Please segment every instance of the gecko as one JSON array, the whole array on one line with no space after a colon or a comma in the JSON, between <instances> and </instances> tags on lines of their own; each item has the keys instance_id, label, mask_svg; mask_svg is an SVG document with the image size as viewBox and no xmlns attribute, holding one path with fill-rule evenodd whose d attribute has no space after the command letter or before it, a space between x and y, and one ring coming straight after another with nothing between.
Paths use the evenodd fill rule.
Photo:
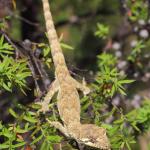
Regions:
<instances>
[{"instance_id":1,"label":"gecko","mask_svg":"<svg viewBox=\"0 0 150 150\"><path fill-rule=\"evenodd\" d=\"M66 64L65 60L59 40L56 32L52 16L50 9L50 5L48 1L49 0L42 0L44 16L46 24L47 35L51 50L51 53L54 64L55 70L55 80L52 82L48 91L44 98L44 100L40 102L41 106L40 112L41 111L44 113L49 110L48 103L49 105L50 101L55 93L58 92L57 97L57 106L62 123L61 123L57 121L53 121L47 120L50 124L56 128L61 132L67 137L74 139L79 143L82 143L91 147L102 149L110 149L110 145L109 140L106 134L106 129L97 126L93 124L82 124L80 121L80 100L79 96L78 91L79 90L83 91L83 94L87 94L91 91L90 90L85 84L80 83L73 78L70 74Z\"/></svg>"}]
</instances>

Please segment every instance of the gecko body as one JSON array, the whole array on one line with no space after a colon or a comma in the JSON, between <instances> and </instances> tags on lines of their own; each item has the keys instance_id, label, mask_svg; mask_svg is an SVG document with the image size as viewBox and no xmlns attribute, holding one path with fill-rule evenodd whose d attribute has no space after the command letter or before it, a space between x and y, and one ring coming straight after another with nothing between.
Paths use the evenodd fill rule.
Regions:
<instances>
[{"instance_id":1,"label":"gecko body","mask_svg":"<svg viewBox=\"0 0 150 150\"><path fill-rule=\"evenodd\" d=\"M62 125L60 122L54 121L49 121L51 125L52 125L61 131L65 136L70 137L74 139L79 143L83 143L89 146L102 149L109 149L110 146L109 141L106 134L106 130L105 129L92 124L81 124L80 121L80 100L78 92L78 89L82 91L83 91L84 94L88 94L90 92L89 88L73 79L70 74L67 67L65 60L57 35L54 25L52 17L48 0L42 0L44 13L45 20L49 43L50 43L51 51L52 56L55 68L55 75L56 79L55 80L51 85L44 99L41 103L42 106L41 111L45 112L49 110L48 105L54 93L58 91L58 98L57 105L60 117L63 123Z\"/></svg>"}]
</instances>

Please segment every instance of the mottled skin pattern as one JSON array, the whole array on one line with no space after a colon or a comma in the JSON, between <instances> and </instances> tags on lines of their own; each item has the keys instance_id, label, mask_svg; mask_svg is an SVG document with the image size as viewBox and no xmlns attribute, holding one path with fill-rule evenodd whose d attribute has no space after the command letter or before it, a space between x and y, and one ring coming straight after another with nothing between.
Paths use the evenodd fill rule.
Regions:
<instances>
[{"instance_id":1,"label":"mottled skin pattern","mask_svg":"<svg viewBox=\"0 0 150 150\"><path fill-rule=\"evenodd\" d=\"M73 79L69 73L62 51L53 22L50 10L50 8L48 0L42 0L43 4L44 15L46 23L46 27L48 35L48 39L50 44L53 61L54 61L55 71L56 80L52 83L46 96L45 97L43 102L41 102L42 107L40 111L45 112L49 110L48 105L54 93L58 91L58 100L57 105L60 116L63 122L63 126L61 123L57 122L56 121L52 122L48 120L50 124L54 126L62 132L65 136L70 137L76 140L77 142L82 143L89 146L102 149L110 149L110 146L109 141L106 134L106 130L103 128L97 127L96 125L90 124L81 124L80 121L80 102L79 95L77 89L80 89L84 94L88 94L90 92L89 88Z\"/></svg>"}]
</instances>

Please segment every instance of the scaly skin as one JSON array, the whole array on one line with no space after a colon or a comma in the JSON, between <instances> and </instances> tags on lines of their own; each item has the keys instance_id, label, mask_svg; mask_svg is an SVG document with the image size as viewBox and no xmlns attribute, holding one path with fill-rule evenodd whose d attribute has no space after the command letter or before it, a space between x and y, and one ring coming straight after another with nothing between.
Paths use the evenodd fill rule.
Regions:
<instances>
[{"instance_id":1,"label":"scaly skin","mask_svg":"<svg viewBox=\"0 0 150 150\"><path fill-rule=\"evenodd\" d=\"M80 121L80 102L79 95L77 89L78 89L82 90L84 94L86 94L90 92L89 88L73 79L69 73L65 60L57 35L54 25L52 17L48 0L42 0L45 19L46 23L46 27L48 35L48 39L50 44L52 56L54 62L56 79L52 84L46 96L45 97L43 102L41 102L42 107L40 111L45 112L49 110L48 105L54 93L58 91L58 100L57 105L60 116L63 122L63 126L61 123L57 122L52 122L48 120L50 124L54 126L67 136L75 139L78 143L83 143L89 146L102 149L109 149L110 146L109 141L106 134L106 130L95 125L91 124L81 124Z\"/></svg>"}]
</instances>

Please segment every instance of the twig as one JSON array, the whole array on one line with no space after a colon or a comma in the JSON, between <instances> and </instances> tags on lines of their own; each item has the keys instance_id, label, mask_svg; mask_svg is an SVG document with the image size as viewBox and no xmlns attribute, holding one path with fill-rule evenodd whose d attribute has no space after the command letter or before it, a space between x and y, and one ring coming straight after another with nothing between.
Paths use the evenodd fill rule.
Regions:
<instances>
[{"instance_id":1,"label":"twig","mask_svg":"<svg viewBox=\"0 0 150 150\"><path fill-rule=\"evenodd\" d=\"M11 15L14 17L21 20L22 21L30 25L38 27L39 25L39 23L32 22L29 20L25 18L18 15Z\"/></svg>"}]
</instances>

